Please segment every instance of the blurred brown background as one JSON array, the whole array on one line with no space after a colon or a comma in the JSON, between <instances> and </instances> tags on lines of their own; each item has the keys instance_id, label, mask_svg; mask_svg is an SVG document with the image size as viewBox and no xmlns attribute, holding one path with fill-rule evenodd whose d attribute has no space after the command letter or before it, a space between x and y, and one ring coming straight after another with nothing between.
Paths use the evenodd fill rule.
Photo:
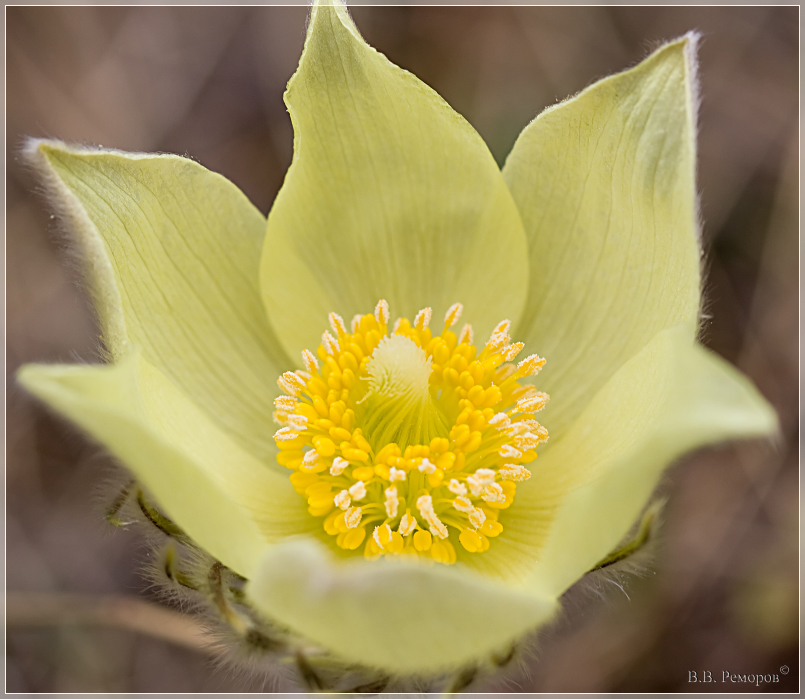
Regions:
<instances>
[{"instance_id":1,"label":"blurred brown background","mask_svg":"<svg viewBox=\"0 0 805 699\"><path fill-rule=\"evenodd\" d=\"M431 85L478 129L501 164L521 128L543 108L642 58L656 43L694 29L701 30L700 186L708 269L706 343L748 374L779 411L784 436L777 447L749 444L704 451L671 469L663 490L671 497L653 567L641 578L621 578L625 593L610 581L592 581L569 593L564 620L541 636L527 667L473 688L490 691L795 691L798 679L798 322L798 9L794 7L533 8L357 7L352 14L368 42ZM87 303L53 235L45 206L16 154L24 136L46 136L131 150L185 153L237 183L260 209L267 213L292 157L292 130L280 96L302 50L306 8L7 7L7 375L7 590L153 598L138 571L146 556L139 532L110 531L103 521L104 497L97 493L108 469L108 461L64 423L50 416L14 387L14 372L23 362L95 359L97 334ZM8 691L179 691L294 690L293 672L250 679L215 664L183 630L184 645L105 625L64 623L63 597L9 598L7 685ZM758 686L721 682L724 673L776 673L781 681ZM714 684L690 684L689 671L712 671Z\"/></svg>"}]
</instances>

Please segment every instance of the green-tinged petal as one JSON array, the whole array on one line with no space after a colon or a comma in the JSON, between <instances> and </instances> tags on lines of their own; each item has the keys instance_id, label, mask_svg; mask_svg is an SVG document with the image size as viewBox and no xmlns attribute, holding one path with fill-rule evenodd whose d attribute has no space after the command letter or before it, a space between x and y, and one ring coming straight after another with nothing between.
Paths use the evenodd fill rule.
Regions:
<instances>
[{"instance_id":1,"label":"green-tinged petal","mask_svg":"<svg viewBox=\"0 0 805 699\"><path fill-rule=\"evenodd\" d=\"M347 660L400 673L435 671L455 667L493 652L549 619L556 610L555 599L535 595L485 579L452 567L418 565L392 561L370 562L361 560L349 563L335 562L321 545L302 540L280 544L268 551L246 593L258 609Z\"/></svg>"},{"instance_id":2,"label":"green-tinged petal","mask_svg":"<svg viewBox=\"0 0 805 699\"><path fill-rule=\"evenodd\" d=\"M233 184L187 159L169 155L146 155L76 148L52 141L32 141L28 151L30 161L38 167L77 244L100 320L104 340L114 360L126 355L131 345L142 346L145 358L166 374L243 446L265 459L276 453L271 436L272 399L278 393L276 378L289 364L267 321L258 289L259 258L266 220Z\"/></svg>"},{"instance_id":3,"label":"green-tinged petal","mask_svg":"<svg viewBox=\"0 0 805 699\"><path fill-rule=\"evenodd\" d=\"M528 279L525 238L519 216L496 163L478 134L427 85L395 66L361 39L344 8L314 4L303 55L285 96L295 130L295 158L270 214L261 270L261 284L269 316L288 353L318 346L330 310L349 320L354 314L371 312L380 297L389 300L392 316L405 315L410 318L423 306L433 307L436 326L449 306L458 301L465 305L464 317L484 339L502 318L517 319L522 311Z\"/></svg>"},{"instance_id":4,"label":"green-tinged petal","mask_svg":"<svg viewBox=\"0 0 805 699\"><path fill-rule=\"evenodd\" d=\"M312 530L318 524L307 514L304 501L290 488L287 478L272 471L241 448L155 368L135 353L115 365L25 365L18 378L25 388L89 433L127 466L156 499L160 507L202 548L244 576L250 576L266 545L289 535Z\"/></svg>"},{"instance_id":5,"label":"green-tinged petal","mask_svg":"<svg viewBox=\"0 0 805 699\"><path fill-rule=\"evenodd\" d=\"M633 69L598 82L575 97L545 111L521 133L502 171L521 213L528 238L531 286L525 310L515 335L548 361L537 382L552 398L543 418L554 439L567 429L602 385L660 330L697 318L700 287L695 185L695 112L693 37L669 43Z\"/></svg>"},{"instance_id":6,"label":"green-tinged petal","mask_svg":"<svg viewBox=\"0 0 805 699\"><path fill-rule=\"evenodd\" d=\"M639 354L624 365L601 389L568 432L532 465L532 478L519 486L514 504L499 517L505 530L485 556L502 557L503 564L512 566L512 560L520 560L519 579L531 559L530 583L546 594L559 595L618 545L645 506L664 469L679 456L700 446L730 439L772 435L777 428L776 414L747 379L726 362L691 341L691 327L684 325L660 332Z\"/></svg>"}]
</instances>

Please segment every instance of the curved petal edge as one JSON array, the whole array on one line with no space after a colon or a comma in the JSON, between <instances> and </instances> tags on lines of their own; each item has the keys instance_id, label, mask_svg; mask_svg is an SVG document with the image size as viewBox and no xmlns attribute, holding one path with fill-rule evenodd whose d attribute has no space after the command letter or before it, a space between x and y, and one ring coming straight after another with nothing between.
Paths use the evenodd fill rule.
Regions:
<instances>
[{"instance_id":1,"label":"curved petal edge","mask_svg":"<svg viewBox=\"0 0 805 699\"><path fill-rule=\"evenodd\" d=\"M538 384L553 397L543 416L554 439L568 429L589 400L624 363L642 349L658 331L697 319L700 302L700 257L695 180L696 36L691 34L663 46L631 70L602 79L574 97L547 109L522 131L502 171L520 211L528 239L531 288L517 335L548 360Z\"/></svg>"},{"instance_id":2,"label":"curved petal edge","mask_svg":"<svg viewBox=\"0 0 805 699\"><path fill-rule=\"evenodd\" d=\"M620 543L645 507L665 468L680 456L702 446L743 438L772 437L778 433L777 414L748 379L725 361L691 341L689 324L660 332L645 349L621 368L598 394L561 441L548 452L527 487L518 491L520 524L506 523L507 530L526 531L529 520L543 522L539 537L532 542L536 561L528 583L547 594L560 594Z\"/></svg>"},{"instance_id":3,"label":"curved petal edge","mask_svg":"<svg viewBox=\"0 0 805 699\"><path fill-rule=\"evenodd\" d=\"M172 386L169 382L135 352L113 365L26 365L18 372L18 380L28 391L76 424L122 461L155 498L160 508L204 550L239 573L249 578L268 544L290 534L313 530L315 525L286 480L244 452Z\"/></svg>"},{"instance_id":4,"label":"curved petal edge","mask_svg":"<svg viewBox=\"0 0 805 699\"><path fill-rule=\"evenodd\" d=\"M247 587L247 594L257 609L287 625L346 660L398 673L429 673L449 670L490 655L553 617L558 608L556 600L490 581L465 570L392 561L370 562L365 561L337 562L319 543L301 540L284 542L267 552L254 578Z\"/></svg>"},{"instance_id":5,"label":"curved petal edge","mask_svg":"<svg viewBox=\"0 0 805 699\"><path fill-rule=\"evenodd\" d=\"M169 377L242 445L261 457L272 457L277 451L264 425L271 422L273 397L279 393L275 380L290 364L266 318L258 286L259 256L265 232L265 219L234 184L189 159L169 154L143 154L72 146L56 141L30 140L24 157L37 171L57 212L68 228L70 243L83 271L100 322L104 345L114 360L126 355L132 346L141 347L145 358Z\"/></svg>"},{"instance_id":6,"label":"curved petal edge","mask_svg":"<svg viewBox=\"0 0 805 699\"><path fill-rule=\"evenodd\" d=\"M465 304L464 318L485 338L504 317L516 321L523 307L528 281L526 242L518 212L495 161L479 134L429 87L363 42L342 4L314 3L303 54L285 96L295 131L294 159L269 216L261 270L263 297L270 318L290 356L298 357L301 349L317 347L329 312L335 311L347 319L371 311L381 297L389 302L392 315L412 317L422 308L431 307L439 319L455 301Z\"/></svg>"}]
</instances>

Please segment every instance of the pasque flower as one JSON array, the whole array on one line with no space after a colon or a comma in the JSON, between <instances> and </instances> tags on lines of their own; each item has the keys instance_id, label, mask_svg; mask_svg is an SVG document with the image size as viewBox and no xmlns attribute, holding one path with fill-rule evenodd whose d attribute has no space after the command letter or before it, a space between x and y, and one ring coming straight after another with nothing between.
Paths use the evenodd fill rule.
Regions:
<instances>
[{"instance_id":1,"label":"pasque flower","mask_svg":"<svg viewBox=\"0 0 805 699\"><path fill-rule=\"evenodd\" d=\"M312 9L304 52L285 96L295 130L294 159L267 221L232 183L185 158L68 146L56 141L31 141L28 150L80 252L110 361L104 365L26 366L18 375L23 386L109 448L154 500L145 510L176 525L188 542L246 580L241 606L344 661L395 673L438 672L486 657L555 616L563 592L620 545L645 508L665 466L687 450L724 439L772 434L775 414L744 377L696 343L701 283L695 184L695 40L691 35L665 45L631 70L608 78L544 112L523 130L501 172L478 134L432 90L365 44L343 6L318 3Z\"/></svg>"}]
</instances>

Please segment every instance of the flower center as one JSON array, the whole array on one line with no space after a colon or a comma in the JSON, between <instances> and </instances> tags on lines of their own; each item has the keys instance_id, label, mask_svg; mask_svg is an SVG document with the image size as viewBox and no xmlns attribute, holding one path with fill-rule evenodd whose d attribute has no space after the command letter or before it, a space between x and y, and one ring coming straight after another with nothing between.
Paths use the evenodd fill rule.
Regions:
<instances>
[{"instance_id":1,"label":"flower center","mask_svg":"<svg viewBox=\"0 0 805 699\"><path fill-rule=\"evenodd\" d=\"M382 339L367 362L366 368L369 378L366 396L356 404L356 418L370 444L377 449L394 442L403 450L411 444L429 444L433 438L448 436L450 427L448 420L431 394L429 381L432 370L432 358L411 339L402 335L393 335Z\"/></svg>"},{"instance_id":2,"label":"flower center","mask_svg":"<svg viewBox=\"0 0 805 699\"><path fill-rule=\"evenodd\" d=\"M447 313L442 333L434 336L430 330L431 308L422 309L412 323L401 317L388 334L389 304L380 300L373 314L354 316L349 332L341 316L329 314L333 333L325 332L317 352L321 364L308 349L302 352L305 371L285 372L277 381L285 395L276 398L274 419L283 426L275 435L279 463L292 470L291 485L307 499L311 515L323 518L323 527L342 549L355 550L363 545L366 558L406 554L448 564L456 562L455 542L470 552L483 552L504 529L497 516L513 502L517 483L531 476L525 465L536 459L536 446L548 439L547 430L532 417L545 406L549 396L519 381L540 371L546 360L532 354L515 366L512 362L523 349L523 343L510 343L508 320L500 322L479 354L473 342L471 325L465 325L458 335L450 330L461 314L462 304L454 304Z\"/></svg>"}]
</instances>

